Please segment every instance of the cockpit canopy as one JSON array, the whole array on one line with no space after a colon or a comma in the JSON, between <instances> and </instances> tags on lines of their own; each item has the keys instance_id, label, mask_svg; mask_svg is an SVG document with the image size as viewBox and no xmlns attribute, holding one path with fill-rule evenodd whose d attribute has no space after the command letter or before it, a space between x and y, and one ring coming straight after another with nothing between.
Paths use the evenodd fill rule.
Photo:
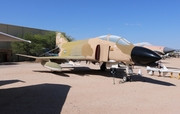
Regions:
<instances>
[{"instance_id":1,"label":"cockpit canopy","mask_svg":"<svg viewBox=\"0 0 180 114\"><path fill-rule=\"evenodd\" d=\"M127 40L126 39L119 36L111 35L102 35L104 36L99 36L100 39L112 42L122 45L131 45L131 43Z\"/></svg>"}]
</instances>

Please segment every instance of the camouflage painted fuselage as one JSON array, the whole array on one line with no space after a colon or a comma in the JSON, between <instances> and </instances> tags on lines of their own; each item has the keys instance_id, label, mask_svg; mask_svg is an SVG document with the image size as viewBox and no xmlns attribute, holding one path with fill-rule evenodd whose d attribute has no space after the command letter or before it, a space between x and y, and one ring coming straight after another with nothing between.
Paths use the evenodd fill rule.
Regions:
<instances>
[{"instance_id":1,"label":"camouflage painted fuselage","mask_svg":"<svg viewBox=\"0 0 180 114\"><path fill-rule=\"evenodd\" d=\"M38 57L27 55L19 54L17 55L36 59L37 62L41 62L41 64L45 67L50 69L54 71L61 71L61 67L59 64L69 61L69 60L74 61L90 61L93 63L99 62L100 64L100 68L103 72L106 68L106 65L110 67L112 67L116 65L116 67L119 62L122 62L127 65L135 63L143 65L146 65L154 62L161 59L161 57L154 52L146 48L135 46L131 43L129 42L125 39L118 36L111 35L107 35L101 36L95 38L91 38L86 40L81 40L77 41L69 42L67 40L61 33L57 33L56 38L56 45L59 47L60 51L58 55L59 56L42 57Z\"/></svg>"},{"instance_id":2,"label":"camouflage painted fuselage","mask_svg":"<svg viewBox=\"0 0 180 114\"><path fill-rule=\"evenodd\" d=\"M95 61L102 62L108 62L111 60L118 62L123 62L121 61L128 63L132 62L131 57L131 51L134 47L135 46L130 43L125 44L127 45L119 44L118 45L118 40L121 39L122 41L122 38L117 38L117 41L111 42L108 38L106 39L101 38L97 37L98 38L93 38L85 40L81 40L72 42L63 43L60 47L60 51L59 56L64 57L85 57L85 60Z\"/></svg>"}]
</instances>

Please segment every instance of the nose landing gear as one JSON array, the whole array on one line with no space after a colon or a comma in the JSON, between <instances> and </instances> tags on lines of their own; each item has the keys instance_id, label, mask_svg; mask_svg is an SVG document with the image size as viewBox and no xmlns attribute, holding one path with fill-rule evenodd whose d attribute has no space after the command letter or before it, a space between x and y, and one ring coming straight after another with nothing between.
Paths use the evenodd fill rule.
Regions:
<instances>
[{"instance_id":1,"label":"nose landing gear","mask_svg":"<svg viewBox=\"0 0 180 114\"><path fill-rule=\"evenodd\" d=\"M122 81L123 83L129 81L131 82L132 80L131 76L128 76L126 75L122 77Z\"/></svg>"},{"instance_id":2,"label":"nose landing gear","mask_svg":"<svg viewBox=\"0 0 180 114\"><path fill-rule=\"evenodd\" d=\"M128 65L126 69L126 74L124 75L123 73L122 80L121 79L119 83L123 83L129 81L131 82L132 80L131 75L133 72L131 68L130 69ZM110 68L111 73L113 76L113 84L115 84L115 80L116 68Z\"/></svg>"}]
</instances>

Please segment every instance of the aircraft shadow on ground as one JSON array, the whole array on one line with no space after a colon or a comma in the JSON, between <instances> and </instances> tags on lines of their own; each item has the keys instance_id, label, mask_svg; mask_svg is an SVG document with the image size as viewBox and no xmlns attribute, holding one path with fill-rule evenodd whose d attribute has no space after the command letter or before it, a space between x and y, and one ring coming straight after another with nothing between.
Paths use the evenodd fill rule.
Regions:
<instances>
[{"instance_id":1,"label":"aircraft shadow on ground","mask_svg":"<svg viewBox=\"0 0 180 114\"><path fill-rule=\"evenodd\" d=\"M140 75L133 75L132 78L133 82L138 82L139 81L148 83L161 85L166 86L177 86L171 83L159 80L154 79Z\"/></svg>"},{"instance_id":2,"label":"aircraft shadow on ground","mask_svg":"<svg viewBox=\"0 0 180 114\"><path fill-rule=\"evenodd\" d=\"M2 62L4 63L0 63L0 65L19 65L19 63L15 62Z\"/></svg>"},{"instance_id":3,"label":"aircraft shadow on ground","mask_svg":"<svg viewBox=\"0 0 180 114\"><path fill-rule=\"evenodd\" d=\"M53 74L60 76L70 77L69 74L75 74L81 76L87 76L92 75L108 77L112 77L114 76L110 73L110 69L105 70L107 71L102 71L95 69L91 69L88 67L74 67L74 69L72 70L67 71L53 72ZM173 84L168 82L157 80L143 76L141 75L142 76L135 74L133 74L132 77L132 82L142 82L156 84L166 86L177 86ZM117 69L117 73L115 74L115 78L122 79L123 76L126 75L125 70L123 69ZM51 71L34 71L37 72L41 72L52 73Z\"/></svg>"},{"instance_id":4,"label":"aircraft shadow on ground","mask_svg":"<svg viewBox=\"0 0 180 114\"><path fill-rule=\"evenodd\" d=\"M17 80L2 80L4 81L0 81L0 86L1 86L14 83L21 82L25 83L23 82L25 81Z\"/></svg>"},{"instance_id":5,"label":"aircraft shadow on ground","mask_svg":"<svg viewBox=\"0 0 180 114\"><path fill-rule=\"evenodd\" d=\"M173 69L180 70L180 68L174 67L166 67L169 69Z\"/></svg>"},{"instance_id":6,"label":"aircraft shadow on ground","mask_svg":"<svg viewBox=\"0 0 180 114\"><path fill-rule=\"evenodd\" d=\"M14 88L6 89L0 89L0 114L60 114L65 101L68 93L70 89L70 86L66 85L54 84L42 84L38 85L35 85L31 86Z\"/></svg>"}]
</instances>

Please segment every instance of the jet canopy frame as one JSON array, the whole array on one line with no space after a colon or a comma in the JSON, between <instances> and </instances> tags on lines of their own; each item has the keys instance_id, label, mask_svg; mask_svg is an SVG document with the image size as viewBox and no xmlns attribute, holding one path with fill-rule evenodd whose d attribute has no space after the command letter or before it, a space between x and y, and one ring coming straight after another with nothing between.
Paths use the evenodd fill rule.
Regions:
<instances>
[{"instance_id":1,"label":"jet canopy frame","mask_svg":"<svg viewBox=\"0 0 180 114\"><path fill-rule=\"evenodd\" d=\"M113 35L102 35L104 36L100 36L98 37L102 40L104 40L116 43L116 44L125 45L131 45L131 43L127 40L126 39L119 36Z\"/></svg>"}]
</instances>

